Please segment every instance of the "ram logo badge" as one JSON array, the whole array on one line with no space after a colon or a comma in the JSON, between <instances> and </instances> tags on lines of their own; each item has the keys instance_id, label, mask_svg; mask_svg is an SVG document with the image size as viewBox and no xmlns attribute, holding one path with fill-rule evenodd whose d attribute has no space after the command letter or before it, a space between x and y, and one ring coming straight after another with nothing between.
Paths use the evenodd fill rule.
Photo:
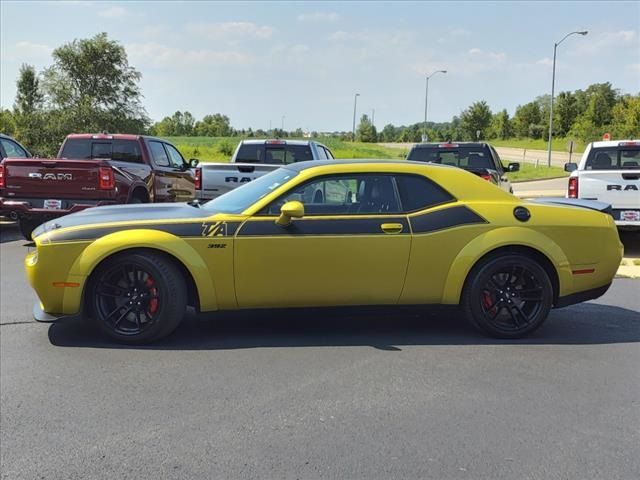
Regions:
<instances>
[{"instance_id":1,"label":"ram logo badge","mask_svg":"<svg viewBox=\"0 0 640 480\"><path fill-rule=\"evenodd\" d=\"M639 190L638 186L634 185L635 184L630 184L623 187L622 185L610 184L611 185L607 185L607 191L613 191L611 190L620 191L625 191L632 190L637 191Z\"/></svg>"},{"instance_id":2,"label":"ram logo badge","mask_svg":"<svg viewBox=\"0 0 640 480\"><path fill-rule=\"evenodd\" d=\"M45 173L44 175L38 172L30 172L27 177L31 178L45 180L61 180L70 181L73 179L71 173Z\"/></svg>"},{"instance_id":3,"label":"ram logo badge","mask_svg":"<svg viewBox=\"0 0 640 480\"><path fill-rule=\"evenodd\" d=\"M230 183L240 183L249 182L253 179L249 177L241 177L231 176L229 177L225 177L225 182Z\"/></svg>"}]
</instances>

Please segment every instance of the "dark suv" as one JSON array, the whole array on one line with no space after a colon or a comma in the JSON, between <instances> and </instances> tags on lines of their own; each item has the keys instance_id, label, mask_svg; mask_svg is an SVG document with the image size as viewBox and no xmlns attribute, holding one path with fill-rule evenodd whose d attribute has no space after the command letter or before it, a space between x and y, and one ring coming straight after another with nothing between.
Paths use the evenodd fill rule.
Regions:
<instances>
[{"instance_id":1,"label":"dark suv","mask_svg":"<svg viewBox=\"0 0 640 480\"><path fill-rule=\"evenodd\" d=\"M426 162L454 166L471 172L486 180L490 181L509 193L514 193L505 172L514 172L520 169L520 163L509 163L507 167L503 165L498 154L493 146L484 142L448 142L446 143L426 143L414 145L407 156L407 160Z\"/></svg>"}]
</instances>

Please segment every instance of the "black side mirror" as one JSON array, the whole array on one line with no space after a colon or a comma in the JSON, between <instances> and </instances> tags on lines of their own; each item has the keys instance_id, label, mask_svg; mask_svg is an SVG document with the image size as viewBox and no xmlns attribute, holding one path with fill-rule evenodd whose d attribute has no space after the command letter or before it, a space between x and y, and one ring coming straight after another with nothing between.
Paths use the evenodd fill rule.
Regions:
<instances>
[{"instance_id":1,"label":"black side mirror","mask_svg":"<svg viewBox=\"0 0 640 480\"><path fill-rule=\"evenodd\" d=\"M194 158L193 158L188 161L189 168L196 168L199 163L199 160Z\"/></svg>"},{"instance_id":2,"label":"black side mirror","mask_svg":"<svg viewBox=\"0 0 640 480\"><path fill-rule=\"evenodd\" d=\"M568 172L572 172L576 170L577 170L578 166L576 163L570 162L572 163L565 163L564 167L564 171Z\"/></svg>"},{"instance_id":3,"label":"black side mirror","mask_svg":"<svg viewBox=\"0 0 640 480\"><path fill-rule=\"evenodd\" d=\"M510 163L509 162L507 169L510 172L516 172L520 170L520 163L514 162Z\"/></svg>"}]
</instances>

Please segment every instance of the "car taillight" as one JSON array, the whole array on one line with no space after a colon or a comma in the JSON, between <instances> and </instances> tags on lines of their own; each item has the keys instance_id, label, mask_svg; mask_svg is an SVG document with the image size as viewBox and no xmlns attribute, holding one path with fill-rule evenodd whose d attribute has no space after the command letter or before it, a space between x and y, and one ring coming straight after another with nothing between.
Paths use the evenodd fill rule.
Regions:
<instances>
[{"instance_id":1,"label":"car taillight","mask_svg":"<svg viewBox=\"0 0 640 480\"><path fill-rule=\"evenodd\" d=\"M578 198L578 177L571 177L569 178L568 189L568 198Z\"/></svg>"},{"instance_id":2,"label":"car taillight","mask_svg":"<svg viewBox=\"0 0 640 480\"><path fill-rule=\"evenodd\" d=\"M4 188L5 186L5 169L4 165L0 165L0 188Z\"/></svg>"},{"instance_id":3,"label":"car taillight","mask_svg":"<svg viewBox=\"0 0 640 480\"><path fill-rule=\"evenodd\" d=\"M195 181L195 189L197 190L201 190L202 186L202 172L201 168L196 168L195 171L195 177L194 175Z\"/></svg>"},{"instance_id":4,"label":"car taillight","mask_svg":"<svg viewBox=\"0 0 640 480\"><path fill-rule=\"evenodd\" d=\"M115 179L113 170L109 167L99 167L99 188L102 190L110 190L115 188Z\"/></svg>"}]
</instances>

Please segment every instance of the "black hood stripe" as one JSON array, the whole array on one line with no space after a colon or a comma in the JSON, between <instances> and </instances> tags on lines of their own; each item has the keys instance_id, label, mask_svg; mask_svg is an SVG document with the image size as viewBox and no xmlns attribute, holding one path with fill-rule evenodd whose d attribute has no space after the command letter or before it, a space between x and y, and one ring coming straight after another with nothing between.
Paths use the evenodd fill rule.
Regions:
<instances>
[{"instance_id":1,"label":"black hood stripe","mask_svg":"<svg viewBox=\"0 0 640 480\"><path fill-rule=\"evenodd\" d=\"M234 235L241 222L228 222L224 221L212 222L206 222L179 223L147 225L130 225L97 227L73 231L51 232L51 242L79 241L87 240L91 241L110 234L125 230L145 229L150 230L157 230L169 233L179 237L229 237Z\"/></svg>"}]
</instances>

